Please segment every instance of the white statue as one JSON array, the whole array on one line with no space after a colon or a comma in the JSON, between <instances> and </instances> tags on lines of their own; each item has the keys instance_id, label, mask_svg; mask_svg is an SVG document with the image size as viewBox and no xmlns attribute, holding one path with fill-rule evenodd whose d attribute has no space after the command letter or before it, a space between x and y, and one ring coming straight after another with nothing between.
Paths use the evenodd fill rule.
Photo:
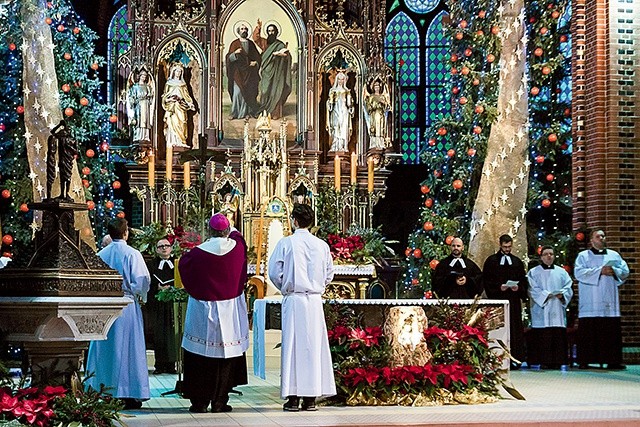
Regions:
<instances>
[{"instance_id":1,"label":"white statue","mask_svg":"<svg viewBox=\"0 0 640 427\"><path fill-rule=\"evenodd\" d=\"M389 92L386 85L377 77L371 84L371 92L370 94L365 84L363 100L365 109L365 119L368 127L370 140L370 148L375 149L384 149L388 147L389 143L387 123L387 119L391 105Z\"/></svg>"},{"instance_id":2,"label":"white statue","mask_svg":"<svg viewBox=\"0 0 640 427\"><path fill-rule=\"evenodd\" d=\"M188 148L187 141L187 111L195 109L194 103L190 95L183 75L184 71L182 63L176 63L171 65L169 74L169 78L166 83L162 97L162 105L165 111L164 120L164 133L167 146L180 147Z\"/></svg>"},{"instance_id":3,"label":"white statue","mask_svg":"<svg viewBox=\"0 0 640 427\"><path fill-rule=\"evenodd\" d=\"M139 71L132 71L129 77L127 87L127 113L130 125L133 130L133 142L146 141L151 141L151 130L153 126L155 99L155 86L153 78L144 66Z\"/></svg>"},{"instance_id":4,"label":"white statue","mask_svg":"<svg viewBox=\"0 0 640 427\"><path fill-rule=\"evenodd\" d=\"M354 113L353 101L350 90L347 86L348 77L344 72L340 71L336 76L334 84L329 91L327 102L327 120L326 127L329 133L331 146L329 151L342 152L348 151L348 144L352 129L352 117Z\"/></svg>"}]
</instances>

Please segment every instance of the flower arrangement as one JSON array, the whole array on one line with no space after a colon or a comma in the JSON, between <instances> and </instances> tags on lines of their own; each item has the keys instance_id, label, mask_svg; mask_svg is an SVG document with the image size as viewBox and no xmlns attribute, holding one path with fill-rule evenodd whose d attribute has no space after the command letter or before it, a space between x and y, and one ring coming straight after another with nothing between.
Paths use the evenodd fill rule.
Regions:
<instances>
[{"instance_id":1,"label":"flower arrangement","mask_svg":"<svg viewBox=\"0 0 640 427\"><path fill-rule=\"evenodd\" d=\"M190 229L186 229L180 225L170 229L158 222L153 222L148 225L133 230L131 241L131 245L139 250L143 254L154 256L156 253L156 244L159 239L166 238L172 245L172 256L180 256L184 251L189 250L199 245L202 241L200 234Z\"/></svg>"},{"instance_id":2,"label":"flower arrangement","mask_svg":"<svg viewBox=\"0 0 640 427\"><path fill-rule=\"evenodd\" d=\"M394 251L385 243L392 243L386 241L377 227L376 229L361 227L353 224L344 235L332 233L327 234L326 239L329 245L334 262L346 264L352 264L379 263L377 259L387 256L394 256Z\"/></svg>"},{"instance_id":3,"label":"flower arrangement","mask_svg":"<svg viewBox=\"0 0 640 427\"><path fill-rule=\"evenodd\" d=\"M431 326L424 330L424 339L432 356L427 364L419 366L393 366L390 341L379 326L363 327L351 309L336 306L326 308L329 342L331 350L338 393L335 402L350 405L401 405L420 406L465 403L483 403L497 400L499 385L503 384L501 365L504 353L493 348L488 336L488 329L492 315L489 308L478 309L475 305L471 308L451 307L444 303L436 307L436 311L455 311L457 321L444 326ZM431 319L443 317L434 314Z\"/></svg>"}]
</instances>

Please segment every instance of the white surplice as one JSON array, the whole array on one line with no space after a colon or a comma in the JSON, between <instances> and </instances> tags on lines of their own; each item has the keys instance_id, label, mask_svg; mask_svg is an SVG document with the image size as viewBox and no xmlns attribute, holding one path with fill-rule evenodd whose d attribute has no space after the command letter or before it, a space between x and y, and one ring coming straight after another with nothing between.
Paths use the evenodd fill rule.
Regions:
<instances>
[{"instance_id":1,"label":"white surplice","mask_svg":"<svg viewBox=\"0 0 640 427\"><path fill-rule=\"evenodd\" d=\"M598 255L589 250L581 251L576 259L574 270L575 276L579 283L579 317L620 317L620 308L618 287L624 283L629 275L629 268L627 264L618 253L610 249L606 249L606 254ZM601 275L601 269L607 262L611 262L615 276Z\"/></svg>"},{"instance_id":2,"label":"white surplice","mask_svg":"<svg viewBox=\"0 0 640 427\"><path fill-rule=\"evenodd\" d=\"M98 256L108 265L119 272L123 277L122 289L125 297L133 301L126 306L108 331L107 339L102 341L94 341L90 343L85 364L85 374L95 373L85 384L99 391L101 383L110 388L109 393L118 398L131 398L141 400L150 399L150 392L142 313L137 299L145 301L150 285L150 276L145 262L140 252L127 245L126 241L118 239L114 241L99 252Z\"/></svg>"},{"instance_id":3,"label":"white surplice","mask_svg":"<svg viewBox=\"0 0 640 427\"><path fill-rule=\"evenodd\" d=\"M527 275L529 286L529 290L531 313L531 328L566 327L566 309L573 295L572 284L572 280L568 273L562 268L554 265L552 269L545 269L539 265L529 271ZM562 293L563 300L558 299L555 294Z\"/></svg>"},{"instance_id":4,"label":"white surplice","mask_svg":"<svg viewBox=\"0 0 640 427\"><path fill-rule=\"evenodd\" d=\"M336 395L336 390L331 357L323 309L322 298L326 285L333 279L333 263L328 244L314 236L306 229L297 229L293 235L279 241L269 259L268 273L271 280L283 294L282 307L281 389L281 397L294 396L313 397Z\"/></svg>"}]
</instances>

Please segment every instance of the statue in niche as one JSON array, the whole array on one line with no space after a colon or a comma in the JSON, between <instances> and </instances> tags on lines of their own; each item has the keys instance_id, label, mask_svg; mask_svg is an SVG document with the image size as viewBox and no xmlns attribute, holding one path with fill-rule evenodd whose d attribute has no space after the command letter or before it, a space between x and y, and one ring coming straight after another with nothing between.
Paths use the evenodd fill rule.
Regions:
<instances>
[{"instance_id":1,"label":"statue in niche","mask_svg":"<svg viewBox=\"0 0 640 427\"><path fill-rule=\"evenodd\" d=\"M237 219L237 213L239 206L239 199L238 195L231 192L227 192L222 196L218 195L218 200L220 208L219 212L225 215L229 221L229 222L232 227L236 225Z\"/></svg>"},{"instance_id":2,"label":"statue in niche","mask_svg":"<svg viewBox=\"0 0 640 427\"><path fill-rule=\"evenodd\" d=\"M391 347L391 367L406 366L423 366L432 359L432 354L428 349L424 335L424 331L428 325L428 320L422 307L417 307L393 307L389 310L389 314L384 325L384 333L388 340Z\"/></svg>"},{"instance_id":3,"label":"statue in niche","mask_svg":"<svg viewBox=\"0 0 640 427\"><path fill-rule=\"evenodd\" d=\"M188 111L195 111L195 105L189 93L187 85L184 79L184 66L180 63L175 63L170 66L169 78L165 85L162 97L162 105L165 111L164 118L164 133L167 146L189 148L187 144L188 131L187 127Z\"/></svg>"},{"instance_id":4,"label":"statue in niche","mask_svg":"<svg viewBox=\"0 0 640 427\"><path fill-rule=\"evenodd\" d=\"M354 107L350 89L347 86L348 77L342 70L336 75L334 83L329 92L326 104L327 108L327 119L326 128L329 133L331 146L329 151L340 152L344 152L348 151L348 145L352 130L352 119L354 112Z\"/></svg>"},{"instance_id":5,"label":"statue in niche","mask_svg":"<svg viewBox=\"0 0 640 427\"><path fill-rule=\"evenodd\" d=\"M133 142L151 142L151 130L153 125L155 92L153 79L145 67L143 67L138 71L132 72L128 80L127 101L127 112L129 120L129 124L132 128L132 136Z\"/></svg>"},{"instance_id":6,"label":"statue in niche","mask_svg":"<svg viewBox=\"0 0 640 427\"><path fill-rule=\"evenodd\" d=\"M46 186L46 195L47 199L51 199L52 191L52 186L55 180L56 174L56 152L58 155L58 160L57 164L60 175L60 195L58 199L68 201L73 201L69 194L71 179L75 156L78 154L78 148L76 140L71 135L70 129L63 119L60 123L53 128L47 142L48 147L46 161L47 165L46 174L47 179Z\"/></svg>"},{"instance_id":7,"label":"statue in niche","mask_svg":"<svg viewBox=\"0 0 640 427\"><path fill-rule=\"evenodd\" d=\"M387 87L380 78L376 78L370 83L371 92L369 92L367 85L365 85L363 99L365 110L365 118L368 128L370 140L370 149L386 149L390 144L388 133L387 119L391 106L390 96Z\"/></svg>"}]
</instances>

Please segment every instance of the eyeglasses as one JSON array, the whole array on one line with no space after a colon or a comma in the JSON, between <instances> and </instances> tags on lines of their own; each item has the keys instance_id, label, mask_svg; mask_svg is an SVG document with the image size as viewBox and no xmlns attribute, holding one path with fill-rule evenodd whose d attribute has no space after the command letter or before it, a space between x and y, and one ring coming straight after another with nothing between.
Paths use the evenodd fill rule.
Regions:
<instances>
[{"instance_id":1,"label":"eyeglasses","mask_svg":"<svg viewBox=\"0 0 640 427\"><path fill-rule=\"evenodd\" d=\"M159 249L162 249L171 248L171 245L167 244L162 244L164 245L157 245L158 250Z\"/></svg>"}]
</instances>

